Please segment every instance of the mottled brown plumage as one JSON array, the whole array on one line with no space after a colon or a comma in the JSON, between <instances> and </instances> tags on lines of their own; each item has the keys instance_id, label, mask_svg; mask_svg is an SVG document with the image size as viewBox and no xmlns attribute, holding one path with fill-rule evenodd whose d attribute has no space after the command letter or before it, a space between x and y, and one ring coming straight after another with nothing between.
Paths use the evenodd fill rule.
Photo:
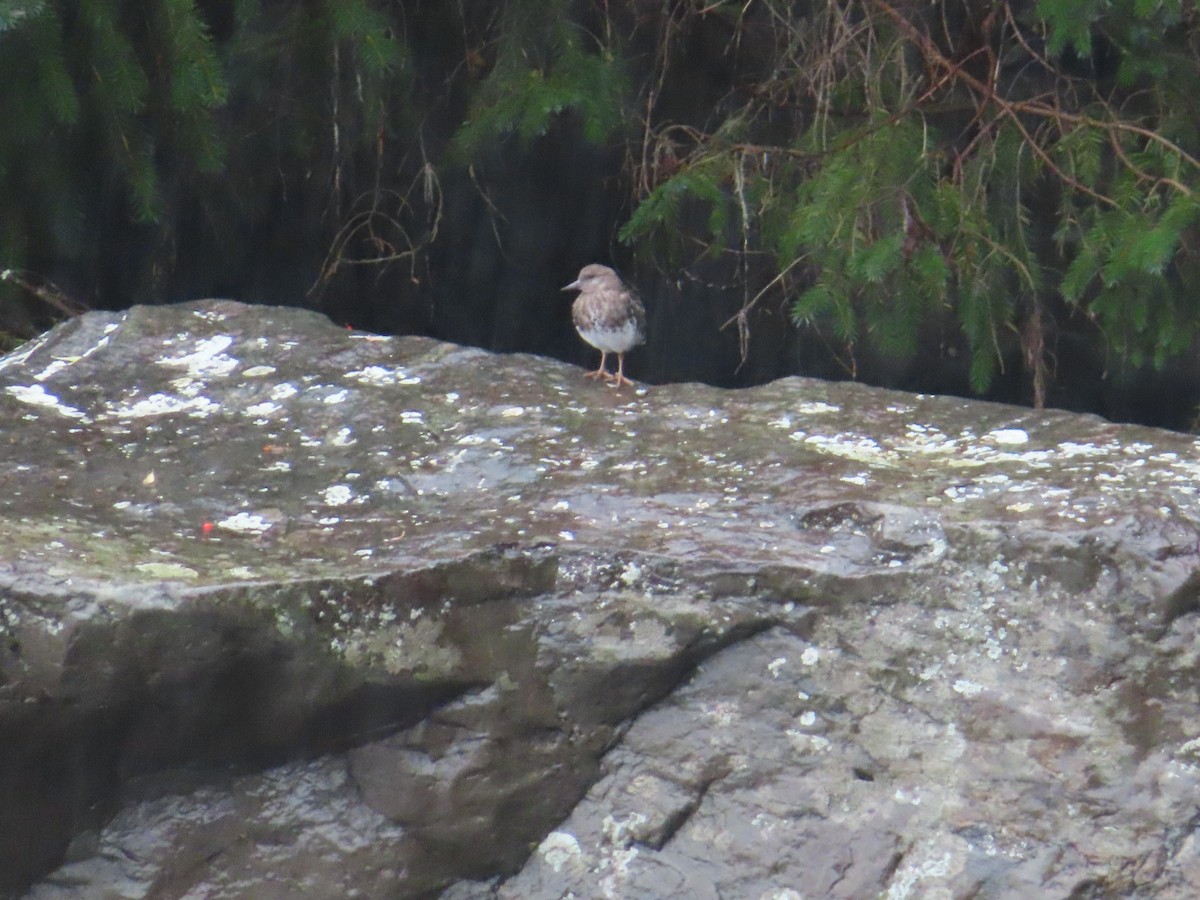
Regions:
<instances>
[{"instance_id":1,"label":"mottled brown plumage","mask_svg":"<svg viewBox=\"0 0 1200 900\"><path fill-rule=\"evenodd\" d=\"M593 264L584 267L575 281L562 289L580 291L572 306L572 318L578 333L590 345L601 351L600 365L596 371L588 373L587 377L600 378L613 383L619 388L623 384L633 384L623 373L623 357L626 352L645 341L645 310L635 291L624 283L613 269L602 265ZM608 372L605 364L608 353L615 353L618 358L618 368L615 374Z\"/></svg>"}]
</instances>

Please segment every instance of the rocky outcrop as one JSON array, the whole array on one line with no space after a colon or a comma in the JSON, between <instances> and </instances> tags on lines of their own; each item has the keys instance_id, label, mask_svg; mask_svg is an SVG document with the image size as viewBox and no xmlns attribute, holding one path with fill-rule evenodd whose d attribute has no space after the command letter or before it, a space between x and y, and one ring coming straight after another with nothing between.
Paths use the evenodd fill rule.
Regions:
<instances>
[{"instance_id":1,"label":"rocky outcrop","mask_svg":"<svg viewBox=\"0 0 1200 900\"><path fill-rule=\"evenodd\" d=\"M0 890L32 897L648 897L1197 896L1200 774L1197 485L1200 451L1193 438L1063 414L794 379L736 393L683 384L617 393L556 362L339 330L311 313L214 302L81 316L0 360Z\"/></svg>"}]
</instances>

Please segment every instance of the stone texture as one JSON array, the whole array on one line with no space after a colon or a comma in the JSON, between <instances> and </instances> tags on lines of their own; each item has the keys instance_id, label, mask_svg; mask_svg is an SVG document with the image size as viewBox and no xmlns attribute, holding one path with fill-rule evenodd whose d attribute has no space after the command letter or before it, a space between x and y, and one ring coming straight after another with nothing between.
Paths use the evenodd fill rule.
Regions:
<instances>
[{"instance_id":1,"label":"stone texture","mask_svg":"<svg viewBox=\"0 0 1200 900\"><path fill-rule=\"evenodd\" d=\"M379 897L1191 897L1200 892L1197 502L1200 449L1192 438L1078 416L794 379L736 393L683 384L617 394L557 362L342 331L308 312L211 302L82 316L0 360L0 892L43 898L360 896Z\"/></svg>"}]
</instances>

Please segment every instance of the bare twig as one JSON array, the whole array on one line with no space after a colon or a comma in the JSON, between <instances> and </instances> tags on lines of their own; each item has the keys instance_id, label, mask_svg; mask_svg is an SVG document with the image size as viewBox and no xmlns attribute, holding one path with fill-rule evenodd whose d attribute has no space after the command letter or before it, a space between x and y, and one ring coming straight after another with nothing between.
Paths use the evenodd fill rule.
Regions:
<instances>
[{"instance_id":1,"label":"bare twig","mask_svg":"<svg viewBox=\"0 0 1200 900\"><path fill-rule=\"evenodd\" d=\"M991 84L985 83L952 61L946 58L929 37L885 0L870 0L881 10L917 45L928 62L976 92L1012 121L1031 150L1060 181L1104 205L1114 208L1118 206L1115 200L1094 190L1066 173L1056 164L1045 149L1029 132L1020 118L1021 113L1061 123L1081 125L1105 131L1111 135L1117 132L1136 134L1174 154L1200 172L1200 162L1176 144L1151 129L1119 119L1103 120L1080 113L1074 113L1039 100L1010 100L1000 95ZM1187 196L1193 196L1192 190L1177 180L1155 175L1158 183L1167 185Z\"/></svg>"},{"instance_id":2,"label":"bare twig","mask_svg":"<svg viewBox=\"0 0 1200 900\"><path fill-rule=\"evenodd\" d=\"M12 283L33 295L57 312L69 317L81 314L87 310L88 306L80 301L74 299L53 283L19 271L11 269L0 270L0 281Z\"/></svg>"}]
</instances>

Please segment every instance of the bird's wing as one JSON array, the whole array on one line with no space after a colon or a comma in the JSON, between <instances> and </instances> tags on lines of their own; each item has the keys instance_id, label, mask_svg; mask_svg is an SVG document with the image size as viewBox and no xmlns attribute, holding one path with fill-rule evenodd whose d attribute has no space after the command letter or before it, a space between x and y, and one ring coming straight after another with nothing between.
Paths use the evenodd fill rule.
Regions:
<instances>
[{"instance_id":1,"label":"bird's wing","mask_svg":"<svg viewBox=\"0 0 1200 900\"><path fill-rule=\"evenodd\" d=\"M587 329L592 323L595 317L593 308L596 295L586 291L579 294L572 304L572 320L577 330Z\"/></svg>"}]
</instances>

